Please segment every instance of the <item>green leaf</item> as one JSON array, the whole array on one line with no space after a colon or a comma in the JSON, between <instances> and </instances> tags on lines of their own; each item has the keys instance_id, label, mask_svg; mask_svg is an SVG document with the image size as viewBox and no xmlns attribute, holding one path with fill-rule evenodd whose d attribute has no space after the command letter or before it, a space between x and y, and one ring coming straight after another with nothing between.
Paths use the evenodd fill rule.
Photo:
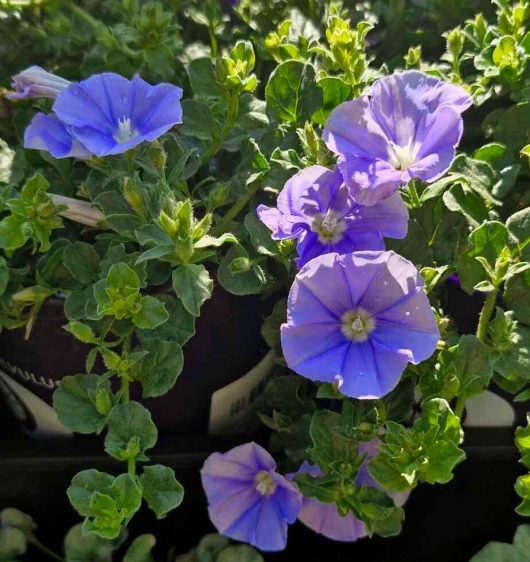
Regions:
<instances>
[{"instance_id":1,"label":"green leaf","mask_svg":"<svg viewBox=\"0 0 530 562\"><path fill-rule=\"evenodd\" d=\"M506 111L502 115L499 120L494 132L494 136L495 140L506 145L515 152L519 152L524 146L530 143L530 102L513 105Z\"/></svg>"},{"instance_id":2,"label":"green leaf","mask_svg":"<svg viewBox=\"0 0 530 562\"><path fill-rule=\"evenodd\" d=\"M184 135L195 137L201 140L210 141L218 137L221 131L221 125L215 117L209 105L193 100L182 100L183 118L183 123L179 128L180 132Z\"/></svg>"},{"instance_id":3,"label":"green leaf","mask_svg":"<svg viewBox=\"0 0 530 562\"><path fill-rule=\"evenodd\" d=\"M217 557L216 562L264 562L263 558L255 549L248 545L232 545L222 550Z\"/></svg>"},{"instance_id":4,"label":"green leaf","mask_svg":"<svg viewBox=\"0 0 530 562\"><path fill-rule=\"evenodd\" d=\"M162 341L175 342L182 346L195 334L195 316L189 313L184 307L181 301L173 296L164 294L157 297L163 302L169 316L168 320L156 328L148 330L137 329L136 334L143 345L152 340L157 341Z\"/></svg>"},{"instance_id":5,"label":"green leaf","mask_svg":"<svg viewBox=\"0 0 530 562\"><path fill-rule=\"evenodd\" d=\"M506 225L510 233L517 239L519 246L522 250L522 257L526 260L530 260L530 207L527 208L515 213L508 218Z\"/></svg>"},{"instance_id":6,"label":"green leaf","mask_svg":"<svg viewBox=\"0 0 530 562\"><path fill-rule=\"evenodd\" d=\"M312 118L313 122L324 126L332 110L341 103L350 99L351 97L351 86L338 77L326 76L318 81L317 84L322 90L323 94L323 99L321 107L313 114Z\"/></svg>"},{"instance_id":7,"label":"green leaf","mask_svg":"<svg viewBox=\"0 0 530 562\"><path fill-rule=\"evenodd\" d=\"M172 277L172 285L175 292L182 302L186 310L195 316L199 316L202 304L211 296L213 288L213 281L204 265L200 264L179 265L173 272Z\"/></svg>"},{"instance_id":8,"label":"green leaf","mask_svg":"<svg viewBox=\"0 0 530 562\"><path fill-rule=\"evenodd\" d=\"M60 421L67 427L73 431L84 434L98 433L102 430L106 417L98 411L95 401L96 395L99 389L107 389L110 393L110 384L96 375L86 374L77 375L64 377L53 395L53 405Z\"/></svg>"},{"instance_id":9,"label":"green leaf","mask_svg":"<svg viewBox=\"0 0 530 562\"><path fill-rule=\"evenodd\" d=\"M4 294L7 288L9 280L10 275L9 271L9 267L6 260L0 255L0 298Z\"/></svg>"},{"instance_id":10,"label":"green leaf","mask_svg":"<svg viewBox=\"0 0 530 562\"><path fill-rule=\"evenodd\" d=\"M518 323L510 335L510 348L497 356L494 363L494 370L509 380L517 380L530 382L530 328Z\"/></svg>"},{"instance_id":11,"label":"green leaf","mask_svg":"<svg viewBox=\"0 0 530 562\"><path fill-rule=\"evenodd\" d=\"M88 284L99 278L100 264L99 256L92 245L82 242L74 242L65 248L63 255L63 261L64 265L70 272L75 279L81 283Z\"/></svg>"},{"instance_id":12,"label":"green leaf","mask_svg":"<svg viewBox=\"0 0 530 562\"><path fill-rule=\"evenodd\" d=\"M243 295L258 294L262 292L267 288L269 281L267 274L258 268L254 267L245 249L240 246L233 246L221 260L218 271L218 280L221 286L230 293L237 295Z\"/></svg>"},{"instance_id":13,"label":"green leaf","mask_svg":"<svg viewBox=\"0 0 530 562\"><path fill-rule=\"evenodd\" d=\"M117 543L103 539L95 535L84 535L82 531L82 524L77 524L69 530L64 539L64 550L66 562L112 562L112 553L117 547Z\"/></svg>"},{"instance_id":14,"label":"green leaf","mask_svg":"<svg viewBox=\"0 0 530 562\"><path fill-rule=\"evenodd\" d=\"M455 184L443 194L443 200L447 208L452 211L462 213L474 227L478 226L484 221L488 219L488 211L482 197L469 190L464 190L461 184Z\"/></svg>"},{"instance_id":15,"label":"green leaf","mask_svg":"<svg viewBox=\"0 0 530 562\"><path fill-rule=\"evenodd\" d=\"M187 70L193 92L200 97L209 98L209 97L216 98L222 97L222 93L216 80L215 77L211 58L197 58L191 61Z\"/></svg>"},{"instance_id":16,"label":"green leaf","mask_svg":"<svg viewBox=\"0 0 530 562\"><path fill-rule=\"evenodd\" d=\"M174 472L171 468L161 465L154 465L152 466L146 466L143 473L140 477L140 484L142 488L142 494L149 506L155 513L158 519L162 519L171 511L176 508L182 503L184 495L184 490L181 484L176 480Z\"/></svg>"},{"instance_id":17,"label":"green leaf","mask_svg":"<svg viewBox=\"0 0 530 562\"><path fill-rule=\"evenodd\" d=\"M155 562L151 552L157 542L154 536L150 534L145 534L139 536L132 542L124 556L123 562Z\"/></svg>"},{"instance_id":18,"label":"green leaf","mask_svg":"<svg viewBox=\"0 0 530 562\"><path fill-rule=\"evenodd\" d=\"M530 326L530 271L526 270L521 273L509 277L505 285L504 294L504 302L514 313L517 320Z\"/></svg>"},{"instance_id":19,"label":"green leaf","mask_svg":"<svg viewBox=\"0 0 530 562\"><path fill-rule=\"evenodd\" d=\"M115 406L111 411L107 421L108 427L108 432L105 441L105 450L111 456L120 460L125 460L128 458L138 458L141 460L144 458L143 453L154 446L157 440L157 430L151 418L150 412L140 404L136 402L129 402Z\"/></svg>"},{"instance_id":20,"label":"green leaf","mask_svg":"<svg viewBox=\"0 0 530 562\"><path fill-rule=\"evenodd\" d=\"M139 277L135 271L125 263L116 263L109 268L106 279L110 288L117 288L126 287L136 289L140 289L141 286Z\"/></svg>"},{"instance_id":21,"label":"green leaf","mask_svg":"<svg viewBox=\"0 0 530 562\"><path fill-rule=\"evenodd\" d=\"M89 516L91 512L90 509L90 501L94 492L98 492L102 494L108 494L114 481L114 477L110 475L94 469L90 469L81 472L74 476L70 485L67 491L68 498L75 510L82 516Z\"/></svg>"},{"instance_id":22,"label":"green leaf","mask_svg":"<svg viewBox=\"0 0 530 562\"><path fill-rule=\"evenodd\" d=\"M251 243L259 254L270 256L274 256L278 254L278 249L276 243L272 240L270 231L259 219L254 211L251 211L245 216L244 225L250 237Z\"/></svg>"},{"instance_id":23,"label":"green leaf","mask_svg":"<svg viewBox=\"0 0 530 562\"><path fill-rule=\"evenodd\" d=\"M4 528L0 528L0 560L8 562L17 558L26 553L27 547L27 539L23 531L19 529L10 527L6 527Z\"/></svg>"},{"instance_id":24,"label":"green leaf","mask_svg":"<svg viewBox=\"0 0 530 562\"><path fill-rule=\"evenodd\" d=\"M457 377L460 383L460 388L459 393L469 397L473 396L482 392L488 385L492 377L491 356L490 348L483 344L479 339L472 335L463 335L459 341L454 358L454 364Z\"/></svg>"},{"instance_id":25,"label":"green leaf","mask_svg":"<svg viewBox=\"0 0 530 562\"><path fill-rule=\"evenodd\" d=\"M3 526L13 527L21 530L29 537L37 527L32 517L21 511L15 508L4 508L0 513L0 524Z\"/></svg>"},{"instance_id":26,"label":"green leaf","mask_svg":"<svg viewBox=\"0 0 530 562\"><path fill-rule=\"evenodd\" d=\"M182 349L178 342L172 341L158 341L155 339L151 339L143 343L143 349L149 353L143 362L141 371L136 377L141 381L143 389L143 396L147 398L157 397L162 395L169 391L174 385L183 368L184 358Z\"/></svg>"},{"instance_id":27,"label":"green leaf","mask_svg":"<svg viewBox=\"0 0 530 562\"><path fill-rule=\"evenodd\" d=\"M269 347L276 352L277 356L281 356L280 328L281 324L285 323L287 315L287 311L286 309L287 303L286 299L281 299L276 302L270 315L265 320L262 325L261 332L263 338Z\"/></svg>"},{"instance_id":28,"label":"green leaf","mask_svg":"<svg viewBox=\"0 0 530 562\"><path fill-rule=\"evenodd\" d=\"M140 301L140 309L132 318L133 322L138 328L150 330L155 328L165 323L168 319L169 315L163 303L153 296L143 296Z\"/></svg>"},{"instance_id":29,"label":"green leaf","mask_svg":"<svg viewBox=\"0 0 530 562\"><path fill-rule=\"evenodd\" d=\"M488 544L473 557L469 562L528 562L528 553L530 550L530 525L520 525L517 529L514 537L513 544L504 543L493 541Z\"/></svg>"},{"instance_id":30,"label":"green leaf","mask_svg":"<svg viewBox=\"0 0 530 562\"><path fill-rule=\"evenodd\" d=\"M268 114L282 122L294 125L301 125L311 118L312 114L321 107L323 99L322 90L317 86L315 71L312 65L296 61L287 61L278 65L271 75L265 89L265 96Z\"/></svg>"},{"instance_id":31,"label":"green leaf","mask_svg":"<svg viewBox=\"0 0 530 562\"><path fill-rule=\"evenodd\" d=\"M65 326L65 330L69 332L73 335L80 341L84 343L93 343L96 341L96 337L91 327L78 321L72 320Z\"/></svg>"}]
</instances>

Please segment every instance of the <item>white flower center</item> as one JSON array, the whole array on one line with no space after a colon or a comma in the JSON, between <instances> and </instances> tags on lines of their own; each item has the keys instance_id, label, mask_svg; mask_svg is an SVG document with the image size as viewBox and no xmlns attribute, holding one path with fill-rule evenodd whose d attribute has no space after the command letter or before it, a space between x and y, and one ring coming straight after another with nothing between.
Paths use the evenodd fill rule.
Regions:
<instances>
[{"instance_id":1,"label":"white flower center","mask_svg":"<svg viewBox=\"0 0 530 562\"><path fill-rule=\"evenodd\" d=\"M260 494L266 498L268 498L275 492L277 485L273 479L270 473L266 471L258 472L255 478L255 488Z\"/></svg>"},{"instance_id":2,"label":"white flower center","mask_svg":"<svg viewBox=\"0 0 530 562\"><path fill-rule=\"evenodd\" d=\"M342 318L342 331L345 336L355 342L362 342L367 340L370 334L375 328L375 319L365 310L359 307L344 314Z\"/></svg>"},{"instance_id":3,"label":"white flower center","mask_svg":"<svg viewBox=\"0 0 530 562\"><path fill-rule=\"evenodd\" d=\"M118 129L115 135L114 134L114 139L120 144L126 143L138 135L138 131L132 128L131 119L124 117L118 120Z\"/></svg>"},{"instance_id":4,"label":"white flower center","mask_svg":"<svg viewBox=\"0 0 530 562\"><path fill-rule=\"evenodd\" d=\"M317 234L320 242L324 244L330 244L339 242L343 237L346 228L346 224L342 219L342 218L332 211L329 211L325 214L314 216L311 226L311 230Z\"/></svg>"},{"instance_id":5,"label":"white flower center","mask_svg":"<svg viewBox=\"0 0 530 562\"><path fill-rule=\"evenodd\" d=\"M416 160L416 149L411 142L405 146L400 146L392 142L389 148L389 162L395 169L403 171L407 170Z\"/></svg>"}]
</instances>

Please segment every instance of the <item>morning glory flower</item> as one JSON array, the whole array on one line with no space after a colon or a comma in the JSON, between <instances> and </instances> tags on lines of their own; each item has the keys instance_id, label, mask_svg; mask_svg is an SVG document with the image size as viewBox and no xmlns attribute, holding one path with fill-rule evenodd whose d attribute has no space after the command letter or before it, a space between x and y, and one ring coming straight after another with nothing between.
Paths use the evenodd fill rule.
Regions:
<instances>
[{"instance_id":1,"label":"morning glory flower","mask_svg":"<svg viewBox=\"0 0 530 562\"><path fill-rule=\"evenodd\" d=\"M408 362L416 364L430 357L435 350L439 335L437 324L423 288L424 281L412 263L391 251L362 251L343 255L331 253L313 259L300 270L290 290L287 309L287 322L280 327L282 348L288 366L298 374L315 381L337 383L339 390L346 396L363 399L380 398L392 390L397 384Z\"/></svg>"},{"instance_id":2,"label":"morning glory flower","mask_svg":"<svg viewBox=\"0 0 530 562\"><path fill-rule=\"evenodd\" d=\"M90 159L92 155L69 131L59 119L53 115L47 115L43 113L37 113L32 120L30 124L26 129L24 135L24 148L48 151L56 158L75 157L81 159Z\"/></svg>"},{"instance_id":3,"label":"morning glory flower","mask_svg":"<svg viewBox=\"0 0 530 562\"><path fill-rule=\"evenodd\" d=\"M278 196L276 209L261 204L257 209L257 214L262 221L272 232L272 238L276 240L291 238L298 238L297 249L299 256L297 263L299 268L316 256L330 252L347 253L358 250L377 250L384 249L383 236L402 239L407 235L408 212L399 194L395 194L384 201L372 206L362 206L354 202L344 184L341 173L337 170L332 171L322 166L311 166L300 171L289 180Z\"/></svg>"},{"instance_id":4,"label":"morning glory flower","mask_svg":"<svg viewBox=\"0 0 530 562\"><path fill-rule=\"evenodd\" d=\"M233 539L246 542L264 551L277 551L285 548L287 540L287 525L295 521L301 506L302 497L296 486L275 471L276 467L274 460L266 450L253 442L236 447L224 454L214 453L208 457L201 471L202 484L208 499L210 519L219 532Z\"/></svg>"},{"instance_id":5,"label":"morning glory flower","mask_svg":"<svg viewBox=\"0 0 530 562\"><path fill-rule=\"evenodd\" d=\"M67 88L72 83L37 66L31 66L13 77L12 87L15 91L7 93L5 97L12 100L18 100L39 97L56 98L58 94Z\"/></svg>"},{"instance_id":6,"label":"morning glory flower","mask_svg":"<svg viewBox=\"0 0 530 562\"><path fill-rule=\"evenodd\" d=\"M371 88L369 94L341 104L332 111L324 131L324 139L329 149L339 155L338 165L355 201L367 205L372 205L388 197L414 177L431 183L447 171L453 159L463 131L463 122L461 113L471 105L471 99L464 89L417 71L408 71L377 80Z\"/></svg>"},{"instance_id":7,"label":"morning glory flower","mask_svg":"<svg viewBox=\"0 0 530 562\"><path fill-rule=\"evenodd\" d=\"M310 497L304 497L298 518L302 523L314 531L333 540L345 542L353 542L361 538L368 536L368 532L363 522L355 517L351 512L344 516L340 515L336 503L325 503ZM377 448L380 443L379 438L371 441L359 443L358 450L359 454L366 455L364 460L354 481L356 486L364 486L381 489L380 485L374 480L369 471L370 462L377 452ZM313 477L322 477L322 472L317 465L311 465L305 460L296 473L291 473L286 476L292 480L298 474L308 474ZM389 494L398 506L402 506L408 497L409 492Z\"/></svg>"},{"instance_id":8,"label":"morning glory flower","mask_svg":"<svg viewBox=\"0 0 530 562\"><path fill-rule=\"evenodd\" d=\"M53 111L63 123L69 127L73 135L91 152L97 156L121 154L145 141L152 142L178 123L182 123L182 110L180 102L183 89L164 82L153 87L136 75L131 81L115 73L103 73L92 76L86 80L72 84L58 96L53 106Z\"/></svg>"}]
</instances>

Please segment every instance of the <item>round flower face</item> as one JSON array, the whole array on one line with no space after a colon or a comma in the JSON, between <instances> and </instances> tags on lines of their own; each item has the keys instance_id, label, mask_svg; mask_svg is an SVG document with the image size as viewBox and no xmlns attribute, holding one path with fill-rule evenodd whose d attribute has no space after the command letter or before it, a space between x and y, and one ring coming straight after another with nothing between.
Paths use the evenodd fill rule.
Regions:
<instances>
[{"instance_id":1,"label":"round flower face","mask_svg":"<svg viewBox=\"0 0 530 562\"><path fill-rule=\"evenodd\" d=\"M435 180L446 172L452 161L463 131L463 122L460 114L471 105L471 99L464 89L417 71L409 71L395 74L375 82L370 91L370 96L365 96L340 104L331 114L324 132L324 138L328 147L339 156L339 167L354 199L358 202L367 205L372 205L390 196L402 185L415 178L430 182Z\"/></svg>"},{"instance_id":2,"label":"round flower face","mask_svg":"<svg viewBox=\"0 0 530 562\"><path fill-rule=\"evenodd\" d=\"M384 249L383 237L404 238L407 232L408 212L398 193L371 207L359 205L353 201L338 170L331 171L321 166L311 166L299 172L288 181L278 197L276 209L261 205L257 209L258 216L271 231L273 239L298 238L297 249L299 256L297 263L300 267L316 256L332 252L343 253L366 249L375 250Z\"/></svg>"},{"instance_id":3,"label":"round flower face","mask_svg":"<svg viewBox=\"0 0 530 562\"><path fill-rule=\"evenodd\" d=\"M231 450L224 454L216 453L209 456L201 471L202 484L208 499L210 519L219 532L231 538L248 543L264 551L275 551L285 549L287 538L287 525L295 521L301 505L302 497L296 486L275 471L276 467L274 460L269 453L255 443L247 443Z\"/></svg>"},{"instance_id":4,"label":"round flower face","mask_svg":"<svg viewBox=\"0 0 530 562\"><path fill-rule=\"evenodd\" d=\"M95 75L84 81L72 84L58 96L52 109L62 122L70 128L73 135L90 151L97 156L103 156L123 153L145 141L152 142L178 123L182 123L182 111L180 101L182 94L182 88L165 83L152 86L136 75L131 81L112 72Z\"/></svg>"},{"instance_id":5,"label":"round flower face","mask_svg":"<svg viewBox=\"0 0 530 562\"><path fill-rule=\"evenodd\" d=\"M345 542L352 542L369 535L363 522L355 517L352 513L342 516L334 503L325 503L313 498L304 497L298 518L302 523L314 531L333 540ZM369 442L359 444L358 451L360 455L366 455L354 482L356 486L366 486L381 489L379 485L369 473L370 462L377 453L377 448L380 443L380 439L375 439ZM291 480L298 474L308 474L314 477L320 477L322 473L319 467L304 461L296 473L287 474L287 478ZM402 506L408 497L409 493L390 494L397 506Z\"/></svg>"},{"instance_id":6,"label":"round flower face","mask_svg":"<svg viewBox=\"0 0 530 562\"><path fill-rule=\"evenodd\" d=\"M423 288L424 283L419 273L410 262L391 251L362 251L343 255L332 253L313 259L302 268L296 277L289 294L286 323L281 327L281 342L284 355L289 367L299 374L315 381L337 383L341 392L350 397L364 399L380 398L392 390L397 384L408 362L416 364L430 357L435 350L439 335L438 327Z\"/></svg>"}]
</instances>

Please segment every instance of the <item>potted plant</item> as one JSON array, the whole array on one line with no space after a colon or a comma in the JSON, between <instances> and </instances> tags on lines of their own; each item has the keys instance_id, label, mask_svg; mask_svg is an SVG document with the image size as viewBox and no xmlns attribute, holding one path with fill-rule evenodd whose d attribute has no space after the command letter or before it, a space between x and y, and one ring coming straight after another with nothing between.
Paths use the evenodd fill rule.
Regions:
<instances>
[{"instance_id":1,"label":"potted plant","mask_svg":"<svg viewBox=\"0 0 530 562\"><path fill-rule=\"evenodd\" d=\"M60 422L79 433L105 432L105 449L114 462L97 455L88 471L76 457L63 475L71 504L84 519L81 536L118 541L127 527L140 535L151 525L145 512L136 516L143 499L160 519L182 502L182 479L192 499L167 520L172 527L189 520L193 527L176 551L187 552L212 525L222 534L280 560L300 554L316 559L332 549L339 555L411 556L470 558L490 538L507 540L520 520L513 511L512 479L519 499L518 516L528 515L528 477L518 469L511 427L523 423L528 390L529 207L525 188L528 181L528 6L499 0L476 15L465 6L409 8L398 2L385 11L369 4L362 14L338 4L301 6L289 2L229 5L185 3L183 17L203 30L210 47L206 57L197 57L195 49L172 44L184 69L176 65L170 80L156 86L103 73L118 61L153 72L151 46L107 22L78 7L67 17L82 19L99 41L88 60L97 73L71 81L33 69L17 77L19 97L55 87L51 114L34 118L25 135L26 148L37 147L86 160L71 168L46 155L41 165L58 183L35 176L8 200L0 231L9 276L3 301L6 327L39 328L34 319L52 293L63 297L69 332L88 346L86 374L65 376L53 396ZM214 276L221 287L237 295L268 295L271 306L261 332L276 358L276 376L267 384L261 419L268 430L249 441L184 440L185 453L170 436L146 459L157 438L146 404L132 400L134 384L141 382L145 399L170 390L182 346L191 334L187 323L210 293ZM138 33L155 26L166 47L174 31L162 9L125 5ZM454 549L423 530L426 514L453 531ZM515 434L523 464L528 465L528 427L520 427ZM167 93L146 113L129 112L132 97L143 111L162 89ZM17 154L6 148L12 160L8 185L17 184ZM477 424L500 425L493 415L502 414L504 429L475 430ZM266 377L250 373L253 398ZM438 25L451 21L452 27L440 42ZM54 126L70 141L50 142ZM291 545L287 543L288 526L299 520ZM465 535L470 516L476 521L471 538ZM111 57L110 36L116 37L117 54ZM68 225L67 237L58 237L62 220ZM497 530L487 525L495 508ZM424 35L411 35L418 25L425 26ZM157 133L180 122L175 132ZM179 76L185 95L173 84ZM201 392L192 380L190 392Z\"/></svg>"}]
</instances>

